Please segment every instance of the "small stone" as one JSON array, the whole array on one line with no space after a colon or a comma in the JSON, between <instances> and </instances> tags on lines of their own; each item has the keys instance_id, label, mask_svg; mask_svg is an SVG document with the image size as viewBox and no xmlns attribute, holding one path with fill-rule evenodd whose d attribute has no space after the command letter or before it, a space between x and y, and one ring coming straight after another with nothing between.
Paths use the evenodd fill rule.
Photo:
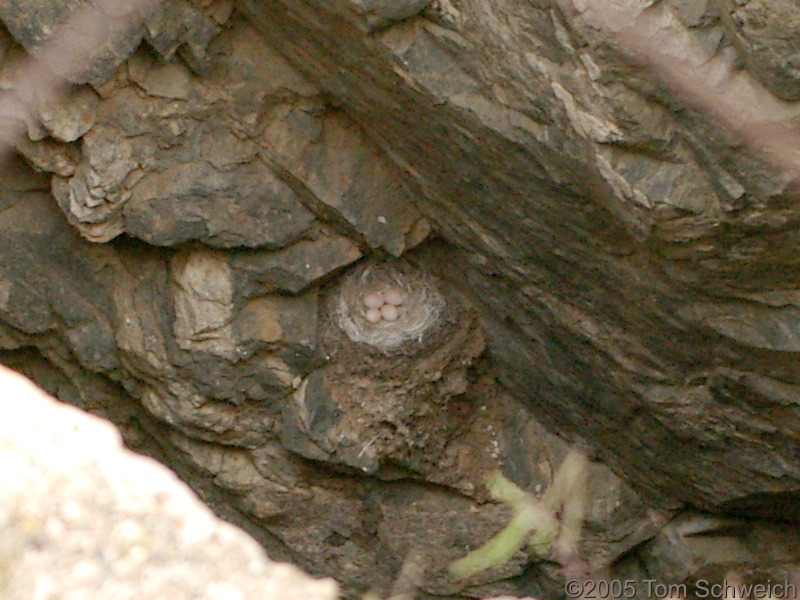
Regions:
<instances>
[{"instance_id":1,"label":"small stone","mask_svg":"<svg viewBox=\"0 0 800 600\"><path fill-rule=\"evenodd\" d=\"M384 300L381 293L370 293L365 295L363 300L366 307L370 309L379 309L384 305Z\"/></svg>"},{"instance_id":2,"label":"small stone","mask_svg":"<svg viewBox=\"0 0 800 600\"><path fill-rule=\"evenodd\" d=\"M369 308L366 313L365 318L370 323L378 323L382 318L382 311L378 308Z\"/></svg>"},{"instance_id":3,"label":"small stone","mask_svg":"<svg viewBox=\"0 0 800 600\"><path fill-rule=\"evenodd\" d=\"M395 305L390 304L386 304L381 308L380 313L383 319L387 321L395 321L399 315L398 310Z\"/></svg>"},{"instance_id":4,"label":"small stone","mask_svg":"<svg viewBox=\"0 0 800 600\"><path fill-rule=\"evenodd\" d=\"M56 139L63 142L73 142L77 140L90 130L95 123L98 106L98 96L88 87L83 87L76 91L65 100L55 105L40 109L40 116L42 123L49 133Z\"/></svg>"}]
</instances>

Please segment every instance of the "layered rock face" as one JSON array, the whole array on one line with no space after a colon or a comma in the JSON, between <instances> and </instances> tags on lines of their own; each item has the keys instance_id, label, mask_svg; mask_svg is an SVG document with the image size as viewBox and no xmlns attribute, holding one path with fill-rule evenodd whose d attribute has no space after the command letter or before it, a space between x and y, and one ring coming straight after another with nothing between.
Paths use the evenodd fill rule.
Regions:
<instances>
[{"instance_id":1,"label":"layered rock face","mask_svg":"<svg viewBox=\"0 0 800 600\"><path fill-rule=\"evenodd\" d=\"M800 12L793 2L678 0L647 1L383 0L172 0L107 16L121 20L61 98L27 106L15 155L3 164L0 209L0 358L62 399L112 419L130 446L164 460L220 514L247 528L272 554L340 580L347 594L390 587L407 554L426 556L420 594L458 598L513 593L547 596L560 586L558 571L522 551L503 567L462 582L448 576L446 565L497 532L510 518L506 508L488 502L482 478L497 468L530 492L544 490L570 444L593 457L583 554L596 571L675 583L747 568L772 579L786 577L800 559L796 524L800 517L800 290L797 272L797 73L794 47ZM85 4L76 0L0 1L0 86L6 99L23 96L21 60L44 53L53 33ZM368 323L361 299L387 282L369 278L383 271L409 295L396 320Z\"/></svg>"}]
</instances>

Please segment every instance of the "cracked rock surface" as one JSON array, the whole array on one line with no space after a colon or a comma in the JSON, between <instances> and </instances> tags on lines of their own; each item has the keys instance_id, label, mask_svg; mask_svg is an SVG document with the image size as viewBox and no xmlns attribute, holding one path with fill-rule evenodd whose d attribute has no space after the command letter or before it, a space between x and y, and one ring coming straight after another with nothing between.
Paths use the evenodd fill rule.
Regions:
<instances>
[{"instance_id":1,"label":"cracked rock surface","mask_svg":"<svg viewBox=\"0 0 800 600\"><path fill-rule=\"evenodd\" d=\"M14 155L0 170L0 361L23 372L61 399L112 420L129 446L166 463L220 515L244 527L277 559L291 559L313 574L334 576L350 598L372 588L387 594L407 555L426 555L419 597L469 598L506 595L548 597L562 589L558 569L521 550L506 565L468 580L452 580L446 566L502 529L510 513L488 498L483 479L496 468L528 492L543 493L570 445L592 457L582 552L595 573L681 583L738 570L757 577L789 578L798 564L796 532L800 514L800 281L798 274L797 48L800 9L792 2L681 0L642 1L404 0L169 0L124 19L59 100L33 107ZM333 305L347 279L368 266L409 269L433 278L446 306L429 333L388 352L351 340L340 328ZM84 2L37 0L35 12L17 0L0 0L0 91L13 97L19 60L42 52L54 30Z\"/></svg>"}]
</instances>

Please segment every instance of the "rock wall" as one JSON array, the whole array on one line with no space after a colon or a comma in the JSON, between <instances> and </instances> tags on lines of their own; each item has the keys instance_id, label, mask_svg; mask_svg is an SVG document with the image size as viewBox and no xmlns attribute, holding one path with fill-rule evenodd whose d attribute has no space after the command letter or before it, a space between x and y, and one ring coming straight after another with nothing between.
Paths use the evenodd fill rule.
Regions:
<instances>
[{"instance_id":1,"label":"rock wall","mask_svg":"<svg viewBox=\"0 0 800 600\"><path fill-rule=\"evenodd\" d=\"M561 574L521 551L503 568L464 582L451 579L446 564L499 531L510 515L487 499L482 477L498 467L525 489L544 490L570 443L594 457L583 552L593 569L677 582L756 565L756 573L780 578L796 566L800 491L797 262L796 113L790 35L800 16L792 3L683 1L600 2L492 0L370 1L171 0L143 10L136 24L116 28L62 98L28 105L14 157L3 165L0 204L0 361L21 370L62 399L113 420L130 446L165 461L222 516L247 528L276 558L292 559L313 573L334 575L351 596L371 587L388 591L406 555L423 552L429 565L420 593L449 597L555 593ZM348 281L369 268L394 270L410 281L432 281L444 307L431 327L391 351L353 340L342 328L338 306ZM21 97L19 60L42 54L55 27L81 8L81 1L49 0L34 12L14 0L0 0L0 87L7 98ZM735 540L740 553L698 553L695 536ZM357 320L367 327L358 297L346 298Z\"/></svg>"},{"instance_id":2,"label":"rock wall","mask_svg":"<svg viewBox=\"0 0 800 600\"><path fill-rule=\"evenodd\" d=\"M793 280L795 207L790 186L795 173L762 148L757 137L748 145L748 127L791 128L796 109L777 100L741 67L728 25L747 12L752 3L729 14L710 3L637 2L632 4L495 2L434 2L421 15L375 30L357 4L312 2L243 3L268 40L334 94L410 176L442 234L463 249L464 287L476 292L490 317L496 365L508 387L527 397L551 428L586 439L649 498L719 507L740 505L778 516L769 501L798 491L797 448L786 426L796 418L796 405L785 400L795 385ZM702 81L681 74L693 68ZM753 420L754 403L764 407Z\"/></svg>"}]
</instances>

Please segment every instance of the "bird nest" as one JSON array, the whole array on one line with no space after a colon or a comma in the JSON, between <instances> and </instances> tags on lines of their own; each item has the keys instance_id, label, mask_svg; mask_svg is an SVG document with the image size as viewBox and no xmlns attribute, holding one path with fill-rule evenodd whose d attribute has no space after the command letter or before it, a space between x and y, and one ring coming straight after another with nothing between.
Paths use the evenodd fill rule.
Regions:
<instances>
[{"instance_id":1,"label":"bird nest","mask_svg":"<svg viewBox=\"0 0 800 600\"><path fill-rule=\"evenodd\" d=\"M395 268L384 265L371 265L358 270L347 277L341 285L334 303L334 320L353 342L366 344L384 352L396 351L407 342L415 341L421 344L425 335L435 329L441 319L446 303L433 278L426 272L401 265ZM380 316L381 307L374 298L381 298L383 317Z\"/></svg>"}]
</instances>

